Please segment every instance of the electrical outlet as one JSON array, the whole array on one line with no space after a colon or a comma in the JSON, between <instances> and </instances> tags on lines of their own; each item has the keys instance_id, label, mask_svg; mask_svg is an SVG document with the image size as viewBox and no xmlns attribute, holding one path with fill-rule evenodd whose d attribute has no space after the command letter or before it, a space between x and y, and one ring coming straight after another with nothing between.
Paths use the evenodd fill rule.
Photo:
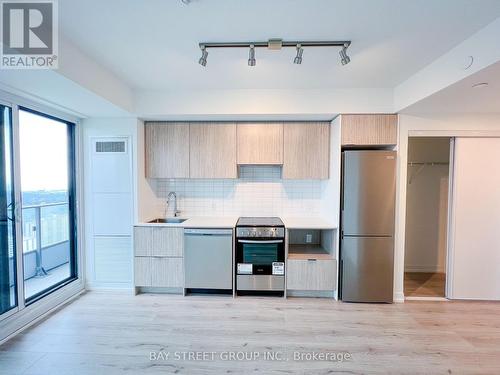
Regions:
<instances>
[{"instance_id":1,"label":"electrical outlet","mask_svg":"<svg viewBox=\"0 0 500 375\"><path fill-rule=\"evenodd\" d=\"M312 241L312 234L306 234L306 243L311 243Z\"/></svg>"}]
</instances>

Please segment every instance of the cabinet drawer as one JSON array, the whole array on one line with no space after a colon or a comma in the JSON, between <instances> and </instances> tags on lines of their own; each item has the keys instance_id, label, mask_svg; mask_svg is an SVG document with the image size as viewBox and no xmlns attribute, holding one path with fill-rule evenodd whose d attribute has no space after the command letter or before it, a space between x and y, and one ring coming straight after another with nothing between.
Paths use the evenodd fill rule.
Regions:
<instances>
[{"instance_id":1,"label":"cabinet drawer","mask_svg":"<svg viewBox=\"0 0 500 375\"><path fill-rule=\"evenodd\" d=\"M134 227L134 256L151 256L151 251L152 229L154 228L148 227Z\"/></svg>"},{"instance_id":2,"label":"cabinet drawer","mask_svg":"<svg viewBox=\"0 0 500 375\"><path fill-rule=\"evenodd\" d=\"M151 266L152 266L150 257L134 257L134 285L138 287L147 287L152 285L151 270L152 272Z\"/></svg>"},{"instance_id":3,"label":"cabinet drawer","mask_svg":"<svg viewBox=\"0 0 500 375\"><path fill-rule=\"evenodd\" d=\"M183 257L183 242L184 232L183 228L176 228L152 227L151 251L151 255L156 256L162 256Z\"/></svg>"},{"instance_id":4,"label":"cabinet drawer","mask_svg":"<svg viewBox=\"0 0 500 375\"><path fill-rule=\"evenodd\" d=\"M134 228L134 256L160 256L183 257L183 228L148 227L142 227L138 226Z\"/></svg>"},{"instance_id":5,"label":"cabinet drawer","mask_svg":"<svg viewBox=\"0 0 500 375\"><path fill-rule=\"evenodd\" d=\"M336 261L332 259L328 260L321 260L288 260L286 273L287 275L287 289L296 290L334 290L336 285Z\"/></svg>"},{"instance_id":6,"label":"cabinet drawer","mask_svg":"<svg viewBox=\"0 0 500 375\"><path fill-rule=\"evenodd\" d=\"M152 273L151 271L152 280L151 282L153 287L183 287L183 258L173 258L151 257L151 263Z\"/></svg>"}]
</instances>

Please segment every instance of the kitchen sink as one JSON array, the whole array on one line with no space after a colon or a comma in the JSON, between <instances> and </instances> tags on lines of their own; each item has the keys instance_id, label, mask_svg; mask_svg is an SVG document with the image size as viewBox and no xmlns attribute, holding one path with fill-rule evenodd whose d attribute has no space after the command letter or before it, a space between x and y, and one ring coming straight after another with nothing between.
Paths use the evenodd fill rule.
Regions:
<instances>
[{"instance_id":1,"label":"kitchen sink","mask_svg":"<svg viewBox=\"0 0 500 375\"><path fill-rule=\"evenodd\" d=\"M150 223L168 223L166 224L172 223L170 224L178 223L182 223L188 219L182 218L158 218L147 222Z\"/></svg>"}]
</instances>

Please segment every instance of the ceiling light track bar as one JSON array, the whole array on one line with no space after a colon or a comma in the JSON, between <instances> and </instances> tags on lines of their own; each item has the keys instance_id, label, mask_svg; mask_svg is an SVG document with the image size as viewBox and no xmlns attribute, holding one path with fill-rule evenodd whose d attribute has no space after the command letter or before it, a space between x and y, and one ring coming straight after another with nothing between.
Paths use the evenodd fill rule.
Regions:
<instances>
[{"instance_id":1,"label":"ceiling light track bar","mask_svg":"<svg viewBox=\"0 0 500 375\"><path fill-rule=\"evenodd\" d=\"M218 48L250 48L252 45L256 48L268 48L272 45L272 41L267 41L263 42L203 42L198 44L201 49ZM281 41L282 47L295 47L300 44L303 47L349 47L352 41Z\"/></svg>"},{"instance_id":2,"label":"ceiling light track bar","mask_svg":"<svg viewBox=\"0 0 500 375\"><path fill-rule=\"evenodd\" d=\"M347 53L347 49L351 45L351 41L284 41L280 39L269 39L268 41L246 42L203 42L199 44L202 54L201 58L199 60L199 64L205 67L207 65L208 49L217 48L249 48L248 65L252 67L256 65L256 57L255 48L267 48L270 50L280 50L285 47L288 48L296 48L296 55L293 61L296 64L301 64L303 60L304 48L313 47L338 47L342 49L339 52L341 65L345 65L350 62L350 58Z\"/></svg>"}]
</instances>

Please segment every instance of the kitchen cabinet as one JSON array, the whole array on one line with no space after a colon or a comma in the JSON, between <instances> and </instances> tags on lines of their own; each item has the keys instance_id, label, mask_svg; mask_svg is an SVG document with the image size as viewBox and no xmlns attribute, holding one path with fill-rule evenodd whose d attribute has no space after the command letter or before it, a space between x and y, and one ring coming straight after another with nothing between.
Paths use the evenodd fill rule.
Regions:
<instances>
[{"instance_id":1,"label":"kitchen cabinet","mask_svg":"<svg viewBox=\"0 0 500 375\"><path fill-rule=\"evenodd\" d=\"M151 252L151 256L160 256L181 257L183 254L183 228L160 228L152 227Z\"/></svg>"},{"instance_id":2,"label":"kitchen cabinet","mask_svg":"<svg viewBox=\"0 0 500 375\"><path fill-rule=\"evenodd\" d=\"M148 122L145 126L146 178L189 178L189 125L185 123L163 122Z\"/></svg>"},{"instance_id":3,"label":"kitchen cabinet","mask_svg":"<svg viewBox=\"0 0 500 375\"><path fill-rule=\"evenodd\" d=\"M178 288L183 287L183 258L163 257L152 257L151 266L151 276L152 280L151 284L155 287L167 287Z\"/></svg>"},{"instance_id":4,"label":"kitchen cabinet","mask_svg":"<svg viewBox=\"0 0 500 375\"><path fill-rule=\"evenodd\" d=\"M336 264L334 259L288 259L287 266L287 289L291 290L310 291L334 291L336 284L335 280L336 270Z\"/></svg>"},{"instance_id":5,"label":"kitchen cabinet","mask_svg":"<svg viewBox=\"0 0 500 375\"><path fill-rule=\"evenodd\" d=\"M356 146L397 145L397 114L348 114L346 115L341 115L341 141L342 145L347 146L351 145Z\"/></svg>"},{"instance_id":6,"label":"kitchen cabinet","mask_svg":"<svg viewBox=\"0 0 500 375\"><path fill-rule=\"evenodd\" d=\"M152 285L151 270L151 257L136 256L134 259L134 285L140 287L149 287Z\"/></svg>"},{"instance_id":7,"label":"kitchen cabinet","mask_svg":"<svg viewBox=\"0 0 500 375\"><path fill-rule=\"evenodd\" d=\"M183 288L184 272L183 267L184 239L183 228L177 228L145 226L136 226L134 229L134 282L136 287L160 287Z\"/></svg>"},{"instance_id":8,"label":"kitchen cabinet","mask_svg":"<svg viewBox=\"0 0 500 375\"><path fill-rule=\"evenodd\" d=\"M152 227L134 227L134 256L152 256Z\"/></svg>"},{"instance_id":9,"label":"kitchen cabinet","mask_svg":"<svg viewBox=\"0 0 500 375\"><path fill-rule=\"evenodd\" d=\"M237 178L236 149L236 124L232 123L190 123L190 145L189 149L190 169L190 178Z\"/></svg>"},{"instance_id":10,"label":"kitchen cabinet","mask_svg":"<svg viewBox=\"0 0 500 375\"><path fill-rule=\"evenodd\" d=\"M303 123L285 123L283 127L284 135L284 155L282 175L284 179L328 179L329 175L329 162L330 128L329 123L319 122L305 122Z\"/></svg>"},{"instance_id":11,"label":"kitchen cabinet","mask_svg":"<svg viewBox=\"0 0 500 375\"><path fill-rule=\"evenodd\" d=\"M259 164L264 165L283 164L283 123L243 123L237 125L237 164Z\"/></svg>"}]
</instances>

